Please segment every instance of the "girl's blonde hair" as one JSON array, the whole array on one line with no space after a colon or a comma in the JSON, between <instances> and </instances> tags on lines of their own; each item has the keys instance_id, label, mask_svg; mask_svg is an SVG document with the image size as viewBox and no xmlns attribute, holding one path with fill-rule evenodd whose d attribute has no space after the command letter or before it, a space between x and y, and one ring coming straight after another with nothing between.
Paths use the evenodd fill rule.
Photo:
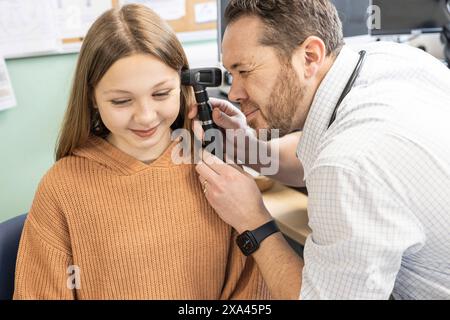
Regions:
<instances>
[{"instance_id":1,"label":"girl's blonde hair","mask_svg":"<svg viewBox=\"0 0 450 320\"><path fill-rule=\"evenodd\" d=\"M94 89L111 66L119 59L135 54L149 54L157 58L175 70L180 71L189 68L188 62L181 44L168 24L149 8L143 5L131 4L118 9L111 9L98 18L86 35L79 56L68 105L58 139L56 151L56 161L71 154L78 147L85 143L90 135L96 135L104 137L109 134L109 130L104 126L95 108ZM191 129L187 115L189 106L195 103L192 87L181 86L180 102L180 113L171 128L174 130L180 128Z\"/></svg>"}]
</instances>

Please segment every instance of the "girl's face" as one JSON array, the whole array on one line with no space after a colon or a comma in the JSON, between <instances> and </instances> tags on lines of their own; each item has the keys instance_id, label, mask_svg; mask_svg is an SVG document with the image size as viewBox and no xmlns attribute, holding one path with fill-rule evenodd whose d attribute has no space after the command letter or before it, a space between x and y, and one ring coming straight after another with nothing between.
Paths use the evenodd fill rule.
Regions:
<instances>
[{"instance_id":1,"label":"girl's face","mask_svg":"<svg viewBox=\"0 0 450 320\"><path fill-rule=\"evenodd\" d=\"M170 126L175 122L180 110L180 78L178 72L151 55L137 54L117 60L105 74L95 89L95 100L103 123L111 132L107 139L110 143L139 160L147 162L156 159L167 148L171 141L171 131Z\"/></svg>"}]
</instances>

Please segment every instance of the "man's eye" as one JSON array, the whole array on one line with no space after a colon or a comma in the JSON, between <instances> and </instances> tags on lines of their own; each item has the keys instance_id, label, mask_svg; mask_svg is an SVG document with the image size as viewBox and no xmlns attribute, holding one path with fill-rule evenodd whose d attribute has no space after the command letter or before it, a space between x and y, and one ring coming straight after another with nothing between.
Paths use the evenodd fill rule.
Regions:
<instances>
[{"instance_id":1,"label":"man's eye","mask_svg":"<svg viewBox=\"0 0 450 320\"><path fill-rule=\"evenodd\" d=\"M123 105L131 101L131 99L127 99L125 100L111 100L111 103L114 105Z\"/></svg>"}]
</instances>

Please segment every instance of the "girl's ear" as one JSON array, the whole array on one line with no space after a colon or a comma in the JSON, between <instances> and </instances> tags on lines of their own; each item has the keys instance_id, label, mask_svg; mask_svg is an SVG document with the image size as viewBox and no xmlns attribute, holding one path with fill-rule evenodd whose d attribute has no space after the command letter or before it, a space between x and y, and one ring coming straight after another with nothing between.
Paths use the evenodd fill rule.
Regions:
<instances>
[{"instance_id":1,"label":"girl's ear","mask_svg":"<svg viewBox=\"0 0 450 320\"><path fill-rule=\"evenodd\" d=\"M183 96L181 96L180 101L180 108L179 113L176 119L172 125L171 124L171 129L174 130L178 129L182 129L184 126L186 111L186 105L185 100Z\"/></svg>"},{"instance_id":2,"label":"girl's ear","mask_svg":"<svg viewBox=\"0 0 450 320\"><path fill-rule=\"evenodd\" d=\"M92 105L92 107L97 110L98 110L97 102L96 101L95 93L96 92L92 93L91 100L90 98Z\"/></svg>"}]
</instances>

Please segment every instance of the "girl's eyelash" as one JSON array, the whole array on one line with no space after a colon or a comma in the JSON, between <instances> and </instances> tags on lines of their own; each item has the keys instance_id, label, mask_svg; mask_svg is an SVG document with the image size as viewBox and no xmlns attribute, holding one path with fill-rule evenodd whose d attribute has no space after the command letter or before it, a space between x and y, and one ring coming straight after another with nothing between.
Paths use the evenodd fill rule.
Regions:
<instances>
[{"instance_id":1,"label":"girl's eyelash","mask_svg":"<svg viewBox=\"0 0 450 320\"><path fill-rule=\"evenodd\" d=\"M127 103L131 101L131 99L128 99L124 100L111 100L111 103L114 105L122 105ZM172 89L164 92L162 92L153 94L154 97L164 97L169 95L172 90Z\"/></svg>"},{"instance_id":2,"label":"girl's eyelash","mask_svg":"<svg viewBox=\"0 0 450 320\"><path fill-rule=\"evenodd\" d=\"M115 105L121 105L126 103L132 100L128 99L126 100L112 100L111 103Z\"/></svg>"},{"instance_id":3,"label":"girl's eyelash","mask_svg":"<svg viewBox=\"0 0 450 320\"><path fill-rule=\"evenodd\" d=\"M169 93L173 90L169 90L167 91L154 94L153 95L153 96L160 97L169 95Z\"/></svg>"}]
</instances>

